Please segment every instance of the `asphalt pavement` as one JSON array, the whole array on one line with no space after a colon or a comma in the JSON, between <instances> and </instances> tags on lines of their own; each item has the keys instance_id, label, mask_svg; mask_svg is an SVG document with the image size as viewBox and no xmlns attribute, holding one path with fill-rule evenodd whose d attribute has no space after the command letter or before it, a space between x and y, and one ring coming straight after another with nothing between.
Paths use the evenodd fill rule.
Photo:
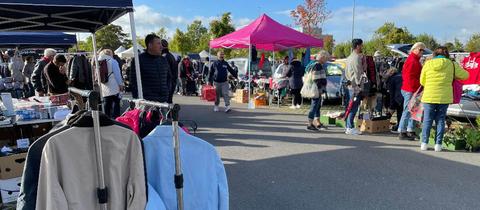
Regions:
<instances>
[{"instance_id":1,"label":"asphalt pavement","mask_svg":"<svg viewBox=\"0 0 480 210\"><path fill-rule=\"evenodd\" d=\"M176 102L182 105L180 119L195 120L199 126L198 136L214 145L224 161L229 183L230 197L230 210L254 210L356 209L480 209L480 153L446 152L436 153L431 150L426 152L420 151L418 142L399 141L393 134L350 136L345 135L342 129L331 127L328 131L316 133L305 131L306 116L289 112L276 108L263 108L248 110L246 104L233 104L234 110L228 114L222 112L214 113L212 104L202 101L197 97L176 97Z\"/></svg>"}]
</instances>

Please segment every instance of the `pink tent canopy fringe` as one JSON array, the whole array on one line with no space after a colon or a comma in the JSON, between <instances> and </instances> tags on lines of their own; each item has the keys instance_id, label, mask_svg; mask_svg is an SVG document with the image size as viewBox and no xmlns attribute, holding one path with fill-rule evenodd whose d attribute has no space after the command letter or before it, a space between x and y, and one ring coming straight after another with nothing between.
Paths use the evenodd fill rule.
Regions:
<instances>
[{"instance_id":1,"label":"pink tent canopy fringe","mask_svg":"<svg viewBox=\"0 0 480 210\"><path fill-rule=\"evenodd\" d=\"M300 32L277 22L265 14L264 14L253 22L243 28L219 38L210 41L210 48L223 48L236 49L249 48L250 45L254 45L258 50L273 51L278 51L293 48L323 47L323 40L315 38L309 35Z\"/></svg>"}]
</instances>

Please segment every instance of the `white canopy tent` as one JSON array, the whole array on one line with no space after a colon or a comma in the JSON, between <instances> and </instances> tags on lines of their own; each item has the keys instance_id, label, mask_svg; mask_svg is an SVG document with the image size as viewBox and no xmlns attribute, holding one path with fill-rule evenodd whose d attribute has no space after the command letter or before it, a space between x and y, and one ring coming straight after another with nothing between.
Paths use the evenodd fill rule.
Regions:
<instances>
[{"instance_id":1,"label":"white canopy tent","mask_svg":"<svg viewBox=\"0 0 480 210\"><path fill-rule=\"evenodd\" d=\"M134 54L134 50L132 46L131 48L130 48L119 53L116 53L119 57L125 59L129 58L133 58L135 56ZM145 49L142 46L138 45L138 51L139 53L143 51Z\"/></svg>"},{"instance_id":2,"label":"white canopy tent","mask_svg":"<svg viewBox=\"0 0 480 210\"><path fill-rule=\"evenodd\" d=\"M212 60L216 60L218 59L217 56L212 55L206 51L204 50L199 53L199 54L202 60L206 60L204 59L209 58Z\"/></svg>"},{"instance_id":3,"label":"white canopy tent","mask_svg":"<svg viewBox=\"0 0 480 210\"><path fill-rule=\"evenodd\" d=\"M114 53L118 55L120 53L125 51L126 50L125 47L121 46L115 50Z\"/></svg>"}]
</instances>

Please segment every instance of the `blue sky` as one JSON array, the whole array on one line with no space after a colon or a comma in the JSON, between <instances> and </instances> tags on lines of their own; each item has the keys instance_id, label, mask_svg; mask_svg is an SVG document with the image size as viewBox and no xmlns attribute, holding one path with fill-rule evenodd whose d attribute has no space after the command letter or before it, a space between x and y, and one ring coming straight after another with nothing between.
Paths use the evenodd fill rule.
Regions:
<instances>
[{"instance_id":1,"label":"blue sky","mask_svg":"<svg viewBox=\"0 0 480 210\"><path fill-rule=\"evenodd\" d=\"M480 18L480 0L357 0L356 23L355 36L360 38L367 39L371 38L374 30L387 21L393 22L400 26L406 26L414 34L426 33L433 34L440 42L450 41L457 37L465 42L472 33L480 32L480 24L477 23ZM157 30L162 26L167 28L172 35L176 28L185 29L187 24L196 19L202 20L206 24L225 12L232 12L235 27L241 27L247 24L264 12L276 20L284 24L293 26L293 22L287 13L304 0L175 0L171 1L161 0L134 0L137 32L141 35ZM353 0L327 0L327 7L333 14L323 27L325 33L333 34L337 43L348 40L351 36L352 8ZM123 17L115 23L121 25L128 31L128 17Z\"/></svg>"}]
</instances>

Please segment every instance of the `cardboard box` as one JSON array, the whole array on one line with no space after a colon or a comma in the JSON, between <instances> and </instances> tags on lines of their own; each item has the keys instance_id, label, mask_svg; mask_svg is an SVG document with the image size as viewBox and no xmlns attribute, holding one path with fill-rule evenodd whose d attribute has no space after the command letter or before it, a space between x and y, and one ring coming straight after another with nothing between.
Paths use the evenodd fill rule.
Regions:
<instances>
[{"instance_id":1,"label":"cardboard box","mask_svg":"<svg viewBox=\"0 0 480 210\"><path fill-rule=\"evenodd\" d=\"M234 95L235 97L234 96L234 101L238 103L248 103L248 90L247 90L239 89L241 90L237 90Z\"/></svg>"},{"instance_id":2,"label":"cardboard box","mask_svg":"<svg viewBox=\"0 0 480 210\"><path fill-rule=\"evenodd\" d=\"M20 153L22 154L17 154L8 156L0 157L0 179L9 179L17 177L22 176L23 171L27 153Z\"/></svg>"},{"instance_id":3,"label":"cardboard box","mask_svg":"<svg viewBox=\"0 0 480 210\"><path fill-rule=\"evenodd\" d=\"M360 131L368 133L380 133L389 132L390 130L390 120L381 120L377 121L367 120L357 120L357 127Z\"/></svg>"},{"instance_id":4,"label":"cardboard box","mask_svg":"<svg viewBox=\"0 0 480 210\"><path fill-rule=\"evenodd\" d=\"M16 202L18 197L20 188L21 182L22 177L18 177L4 180L0 180L0 191L1 199L2 203L6 204L7 203Z\"/></svg>"}]
</instances>

